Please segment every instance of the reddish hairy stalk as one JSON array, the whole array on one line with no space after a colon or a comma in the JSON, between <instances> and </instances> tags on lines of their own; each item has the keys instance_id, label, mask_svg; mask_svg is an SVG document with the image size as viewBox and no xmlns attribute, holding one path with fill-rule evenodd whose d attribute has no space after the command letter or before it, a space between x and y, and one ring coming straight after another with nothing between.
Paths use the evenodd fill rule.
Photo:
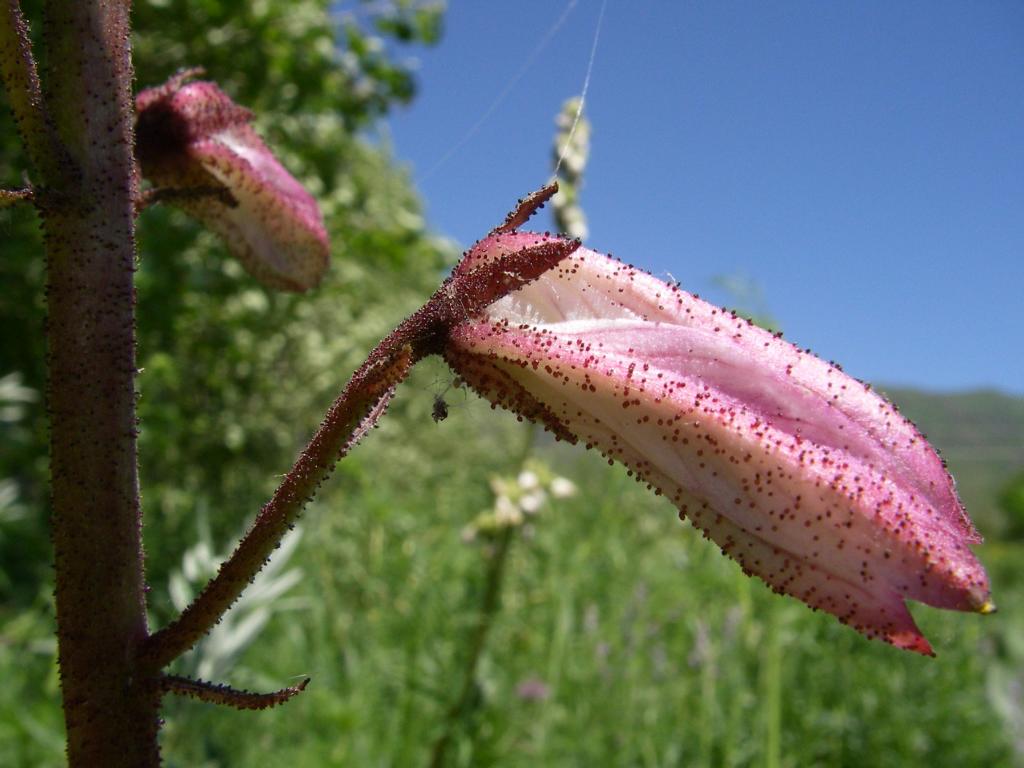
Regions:
<instances>
[{"instance_id":1,"label":"reddish hairy stalk","mask_svg":"<svg viewBox=\"0 0 1024 768\"><path fill-rule=\"evenodd\" d=\"M133 150L128 2L49 2L46 9L45 34L51 66L46 97L53 128L68 156L53 153L37 162L49 189L38 203L44 222L48 272L48 388L58 648L69 763L73 766L140 766L160 764L157 737L160 694L157 675L137 665L138 649L147 635L136 455L134 301L134 208L137 189ZM36 123L26 144L47 151L46 126Z\"/></svg>"},{"instance_id":2,"label":"reddish hairy stalk","mask_svg":"<svg viewBox=\"0 0 1024 768\"><path fill-rule=\"evenodd\" d=\"M246 710L262 710L283 704L306 689L310 681L308 677L298 684L269 693L255 693L248 691L235 689L229 686L214 684L206 681L171 675L161 678L161 687L164 692L194 698L201 701Z\"/></svg>"},{"instance_id":3,"label":"reddish hairy stalk","mask_svg":"<svg viewBox=\"0 0 1024 768\"><path fill-rule=\"evenodd\" d=\"M412 363L411 349L406 345L365 364L330 408L319 429L271 499L263 508L233 553L199 595L172 624L151 636L146 652L147 661L154 667L162 668L193 646L222 616L261 569L339 459L347 453L368 427L364 423L368 417L375 418L382 411L398 383L405 378Z\"/></svg>"},{"instance_id":4,"label":"reddish hairy stalk","mask_svg":"<svg viewBox=\"0 0 1024 768\"><path fill-rule=\"evenodd\" d=\"M412 365L428 355L442 352L451 327L481 312L488 305L540 276L578 248L579 242L540 238L533 244L463 271L457 270L427 302L376 347L329 410L321 426L269 502L262 509L241 542L216 575L177 620L148 639L145 661L157 669L165 666L193 646L219 620L261 568L336 464L374 424L384 411L396 385L404 379ZM553 185L521 202L509 218L527 218L558 188Z\"/></svg>"}]
</instances>

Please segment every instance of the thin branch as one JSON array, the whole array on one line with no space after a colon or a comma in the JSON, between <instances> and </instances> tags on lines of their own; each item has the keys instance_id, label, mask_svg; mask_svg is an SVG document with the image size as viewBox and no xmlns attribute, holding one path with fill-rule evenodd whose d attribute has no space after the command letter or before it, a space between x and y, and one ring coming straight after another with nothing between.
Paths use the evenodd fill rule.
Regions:
<instances>
[{"instance_id":1,"label":"thin branch","mask_svg":"<svg viewBox=\"0 0 1024 768\"><path fill-rule=\"evenodd\" d=\"M32 53L32 47L27 24L18 0L0 0L0 71L12 110L25 148L34 165L50 183L58 176L57 166L61 159L66 159L66 155L60 149L44 106L36 63Z\"/></svg>"},{"instance_id":2,"label":"thin branch","mask_svg":"<svg viewBox=\"0 0 1024 768\"><path fill-rule=\"evenodd\" d=\"M262 710L283 704L305 690L311 680L307 677L297 685L280 689L269 693L257 693L233 688L227 685L216 684L201 680L180 676L169 675L161 677L161 690L166 693L193 698L209 703L245 710Z\"/></svg>"},{"instance_id":3,"label":"thin branch","mask_svg":"<svg viewBox=\"0 0 1024 768\"><path fill-rule=\"evenodd\" d=\"M33 190L28 188L15 190L5 189L0 189L0 208L4 208L12 206L22 202L29 202L33 200L34 196Z\"/></svg>"}]
</instances>

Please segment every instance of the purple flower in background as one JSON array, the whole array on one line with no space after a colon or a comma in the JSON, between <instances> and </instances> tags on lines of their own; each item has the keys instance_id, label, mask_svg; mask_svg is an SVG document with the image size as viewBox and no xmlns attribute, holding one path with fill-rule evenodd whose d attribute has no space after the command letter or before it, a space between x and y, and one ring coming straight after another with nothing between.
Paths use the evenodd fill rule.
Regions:
<instances>
[{"instance_id":1,"label":"purple flower in background","mask_svg":"<svg viewBox=\"0 0 1024 768\"><path fill-rule=\"evenodd\" d=\"M992 612L987 576L968 546L981 541L959 502L952 479L934 449L890 403L832 365L737 316L600 253L580 247L553 269L453 329L445 355L461 378L490 401L544 424L562 438L596 447L610 460L619 461L668 498L748 574L758 576L774 589L832 614L864 634L926 655L933 652L905 606L906 598L954 610ZM468 252L455 274L555 237L503 231L487 237Z\"/></svg>"},{"instance_id":2,"label":"purple flower in background","mask_svg":"<svg viewBox=\"0 0 1024 768\"><path fill-rule=\"evenodd\" d=\"M137 119L136 130L137 152L143 173L153 184L181 192L225 188L235 204L212 194L178 195L174 202L214 231L253 276L271 288L301 292L317 285L327 268L329 255L329 241L316 200L280 164L249 124L253 113L235 104L215 83L200 81L186 83L187 73L170 79L167 84L140 92L136 100Z\"/></svg>"},{"instance_id":3,"label":"purple flower in background","mask_svg":"<svg viewBox=\"0 0 1024 768\"><path fill-rule=\"evenodd\" d=\"M526 701L546 701L550 696L550 688L543 680L535 676L531 676L519 682L516 688L516 694L519 699Z\"/></svg>"}]
</instances>

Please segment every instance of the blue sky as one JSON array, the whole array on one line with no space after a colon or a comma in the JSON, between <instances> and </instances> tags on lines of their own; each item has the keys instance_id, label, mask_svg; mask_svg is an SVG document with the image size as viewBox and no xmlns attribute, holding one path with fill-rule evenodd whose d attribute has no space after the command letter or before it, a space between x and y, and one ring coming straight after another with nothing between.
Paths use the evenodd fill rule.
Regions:
<instances>
[{"instance_id":1,"label":"blue sky","mask_svg":"<svg viewBox=\"0 0 1024 768\"><path fill-rule=\"evenodd\" d=\"M650 270L719 303L736 303L715 281L716 276L738 276L757 285L769 310L790 339L870 381L948 391L988 386L1024 395L1024 2L863 2L688 2L608 0L586 106L593 128L591 156L581 201L589 220L588 245ZM390 140L425 198L430 228L467 246L497 222L516 199L548 180L555 113L582 87L601 1L525 0L516 3L451 0L441 45L417 52L419 98L389 120ZM566 21L472 138L459 143L527 63L538 44L571 5ZM537 228L552 226L543 213Z\"/></svg>"}]
</instances>

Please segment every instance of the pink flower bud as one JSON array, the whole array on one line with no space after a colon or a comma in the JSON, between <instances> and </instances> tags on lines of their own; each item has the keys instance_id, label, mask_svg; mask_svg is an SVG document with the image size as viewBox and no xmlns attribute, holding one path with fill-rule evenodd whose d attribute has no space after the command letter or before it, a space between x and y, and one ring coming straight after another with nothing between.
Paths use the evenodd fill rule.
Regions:
<instances>
[{"instance_id":1,"label":"pink flower bud","mask_svg":"<svg viewBox=\"0 0 1024 768\"><path fill-rule=\"evenodd\" d=\"M967 545L980 541L936 452L894 406L836 367L737 316L608 257L581 247L548 272L453 329L445 357L460 377L490 401L545 424L559 436L580 440L626 466L668 498L747 573L758 576L773 588L838 617L864 634L925 654L933 652L903 603L909 598L942 608L991 613L987 575ZM551 237L515 232L492 235L474 246L457 270L457 274Z\"/></svg>"},{"instance_id":2,"label":"pink flower bud","mask_svg":"<svg viewBox=\"0 0 1024 768\"><path fill-rule=\"evenodd\" d=\"M141 91L136 100L137 117L136 134L138 158L144 174L154 185L182 192L200 190L195 196L178 196L175 202L221 237L229 249L253 276L269 287L300 292L316 285L327 269L330 245L316 201L282 166L251 127L252 113L236 104L213 82L182 83L186 76L177 76L162 86ZM200 191L225 187L237 205Z\"/></svg>"}]
</instances>

